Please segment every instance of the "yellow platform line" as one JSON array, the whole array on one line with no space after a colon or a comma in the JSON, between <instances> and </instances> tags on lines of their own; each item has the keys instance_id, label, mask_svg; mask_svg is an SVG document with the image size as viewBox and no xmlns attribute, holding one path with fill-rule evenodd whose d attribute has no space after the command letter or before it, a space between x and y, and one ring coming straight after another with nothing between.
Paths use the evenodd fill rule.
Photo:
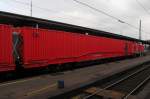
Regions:
<instances>
[{"instance_id":1,"label":"yellow platform line","mask_svg":"<svg viewBox=\"0 0 150 99\"><path fill-rule=\"evenodd\" d=\"M54 83L54 84L41 88L37 90L32 91L26 94L26 96L31 96L39 93L40 92L50 88L58 86L57 85L57 83Z\"/></svg>"},{"instance_id":2,"label":"yellow platform line","mask_svg":"<svg viewBox=\"0 0 150 99\"><path fill-rule=\"evenodd\" d=\"M5 86L7 86L13 84L21 83L33 80L40 78L41 77L34 77L36 78L31 78L23 80L16 81L7 83L1 84L0 83L0 87Z\"/></svg>"}]
</instances>

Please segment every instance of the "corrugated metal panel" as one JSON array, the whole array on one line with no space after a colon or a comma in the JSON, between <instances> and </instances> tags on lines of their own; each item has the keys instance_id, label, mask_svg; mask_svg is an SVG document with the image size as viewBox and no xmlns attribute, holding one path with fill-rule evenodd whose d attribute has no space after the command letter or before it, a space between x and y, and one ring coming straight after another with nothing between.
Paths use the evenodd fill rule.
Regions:
<instances>
[{"instance_id":1,"label":"corrugated metal panel","mask_svg":"<svg viewBox=\"0 0 150 99\"><path fill-rule=\"evenodd\" d=\"M24 45L23 43L24 52L23 50L24 62L24 66L25 68L36 67L45 66L49 64L56 64L68 62L84 61L91 60L106 58L111 57L124 56L125 54L125 42L127 41L121 40L108 38L104 37L100 37L88 35L72 33L68 32L52 30L41 29L37 29L26 27L22 28L21 27L23 39ZM131 50L130 42L127 42L130 44L129 47Z\"/></svg>"},{"instance_id":2,"label":"corrugated metal panel","mask_svg":"<svg viewBox=\"0 0 150 99\"><path fill-rule=\"evenodd\" d=\"M0 24L0 71L3 71L14 70L15 68L13 57L13 47L12 32L12 27L7 25L4 25Z\"/></svg>"}]
</instances>

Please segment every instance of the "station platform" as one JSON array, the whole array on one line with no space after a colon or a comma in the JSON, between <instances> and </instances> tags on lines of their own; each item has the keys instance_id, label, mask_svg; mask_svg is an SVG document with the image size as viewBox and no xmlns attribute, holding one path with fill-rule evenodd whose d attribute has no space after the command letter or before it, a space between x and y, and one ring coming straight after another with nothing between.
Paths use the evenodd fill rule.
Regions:
<instances>
[{"instance_id":1,"label":"station platform","mask_svg":"<svg viewBox=\"0 0 150 99\"><path fill-rule=\"evenodd\" d=\"M134 67L140 64L142 64L150 61L150 54L148 54L148 55L140 57L129 59L113 62L97 65L89 67L77 69L72 71L68 71L54 74L48 74L35 77L18 80L0 84L0 99L50 99L50 97L69 91L94 82L98 80L103 79L110 76L115 74L126 70ZM57 86L57 81L59 80L63 80L65 84L65 85L64 89L59 89Z\"/></svg>"}]
</instances>

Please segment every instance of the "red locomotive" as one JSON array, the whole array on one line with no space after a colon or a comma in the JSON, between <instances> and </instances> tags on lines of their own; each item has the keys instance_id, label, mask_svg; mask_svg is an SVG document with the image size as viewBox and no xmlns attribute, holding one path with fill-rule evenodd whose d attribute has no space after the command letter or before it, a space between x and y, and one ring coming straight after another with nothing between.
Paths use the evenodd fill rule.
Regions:
<instances>
[{"instance_id":1,"label":"red locomotive","mask_svg":"<svg viewBox=\"0 0 150 99\"><path fill-rule=\"evenodd\" d=\"M20 62L22 67L26 69L33 68L43 68L48 66L53 66L53 64L60 64L76 62L81 62L95 60L100 59L111 58L116 57L129 56L137 54L144 52L144 46L141 44L134 41L124 40L105 37L99 36L90 35L87 33L82 34L74 32L67 32L58 30L50 29L43 29L39 28L25 27L15 28L9 25L0 24L0 72L11 71L15 70L16 69L16 65L15 61L19 61Z\"/></svg>"}]
</instances>

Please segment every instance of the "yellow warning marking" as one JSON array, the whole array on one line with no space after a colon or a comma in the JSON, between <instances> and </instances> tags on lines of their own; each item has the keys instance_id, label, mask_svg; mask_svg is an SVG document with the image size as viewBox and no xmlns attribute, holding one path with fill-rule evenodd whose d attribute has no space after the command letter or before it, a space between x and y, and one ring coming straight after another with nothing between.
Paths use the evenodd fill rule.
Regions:
<instances>
[{"instance_id":1,"label":"yellow warning marking","mask_svg":"<svg viewBox=\"0 0 150 99\"><path fill-rule=\"evenodd\" d=\"M26 94L26 96L30 96L36 94L38 94L40 92L53 87L57 86L57 83L54 83L54 84L47 86L37 90L32 91Z\"/></svg>"},{"instance_id":2,"label":"yellow warning marking","mask_svg":"<svg viewBox=\"0 0 150 99\"><path fill-rule=\"evenodd\" d=\"M14 84L21 83L33 80L40 78L41 77L34 77L36 78L31 78L23 80L16 81L7 83L1 84L0 83L0 87L5 86L6 86Z\"/></svg>"}]
</instances>

